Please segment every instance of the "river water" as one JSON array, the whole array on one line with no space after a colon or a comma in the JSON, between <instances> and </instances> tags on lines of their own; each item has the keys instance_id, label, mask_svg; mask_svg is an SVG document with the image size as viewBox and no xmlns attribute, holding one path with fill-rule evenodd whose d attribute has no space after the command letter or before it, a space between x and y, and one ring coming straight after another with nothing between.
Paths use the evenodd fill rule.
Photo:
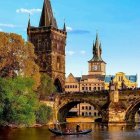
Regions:
<instances>
[{"instance_id":1,"label":"river water","mask_svg":"<svg viewBox=\"0 0 140 140\"><path fill-rule=\"evenodd\" d=\"M85 129L92 128L93 130L94 131L89 134L85 135L73 136L56 136L48 131L48 127L36 128L30 128L12 129L1 129L0 132L0 140L140 140L140 125L138 125L133 128L129 127L127 128L123 128L119 126L108 126L110 127L103 126L99 124L87 123L83 123L81 124L80 125L81 129ZM68 129L74 130L76 125L77 124L67 124L67 126L64 125L60 127L63 129L65 127L70 128Z\"/></svg>"}]
</instances>

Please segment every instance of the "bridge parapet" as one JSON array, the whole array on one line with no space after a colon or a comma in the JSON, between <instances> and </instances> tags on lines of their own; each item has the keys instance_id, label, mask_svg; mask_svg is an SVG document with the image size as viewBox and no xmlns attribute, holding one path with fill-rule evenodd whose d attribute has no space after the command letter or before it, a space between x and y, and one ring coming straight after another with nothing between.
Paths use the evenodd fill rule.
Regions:
<instances>
[{"instance_id":1,"label":"bridge parapet","mask_svg":"<svg viewBox=\"0 0 140 140\"><path fill-rule=\"evenodd\" d=\"M102 121L104 122L113 123L117 123L124 122L124 123L128 122L132 122L133 119L134 121L134 115L136 112L136 111L140 105L140 90L125 90L121 91L112 91L84 92L66 93L60 94L60 93L55 95L54 108L55 112L55 116L56 120L63 121L65 121L66 115L71 108L80 103L85 102L90 104L94 106L99 111L102 116ZM118 98L116 101L116 97ZM113 101L112 99L113 97Z\"/></svg>"}]
</instances>

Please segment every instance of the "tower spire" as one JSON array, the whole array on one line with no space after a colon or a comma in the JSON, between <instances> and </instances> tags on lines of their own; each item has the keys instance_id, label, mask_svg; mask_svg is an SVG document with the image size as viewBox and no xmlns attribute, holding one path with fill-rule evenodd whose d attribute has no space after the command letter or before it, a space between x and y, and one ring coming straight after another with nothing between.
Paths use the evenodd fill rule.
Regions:
<instances>
[{"instance_id":1,"label":"tower spire","mask_svg":"<svg viewBox=\"0 0 140 140\"><path fill-rule=\"evenodd\" d=\"M66 31L66 25L65 20L64 18L64 22L63 31L67 32Z\"/></svg>"},{"instance_id":2,"label":"tower spire","mask_svg":"<svg viewBox=\"0 0 140 140\"><path fill-rule=\"evenodd\" d=\"M101 56L102 52L101 44L99 40L98 33L96 33L96 39L95 44L93 41L93 57L91 61L103 61Z\"/></svg>"},{"instance_id":3,"label":"tower spire","mask_svg":"<svg viewBox=\"0 0 140 140\"><path fill-rule=\"evenodd\" d=\"M99 46L99 40L98 33L96 33L96 40L95 45L97 49Z\"/></svg>"},{"instance_id":4,"label":"tower spire","mask_svg":"<svg viewBox=\"0 0 140 140\"><path fill-rule=\"evenodd\" d=\"M31 25L30 24L30 13L29 15L28 26L29 29Z\"/></svg>"},{"instance_id":5,"label":"tower spire","mask_svg":"<svg viewBox=\"0 0 140 140\"><path fill-rule=\"evenodd\" d=\"M52 9L50 0L44 0L44 2L41 16L40 20L39 27L46 26L46 27L50 26L51 23L53 27L57 28L57 23L55 18L54 18Z\"/></svg>"}]
</instances>

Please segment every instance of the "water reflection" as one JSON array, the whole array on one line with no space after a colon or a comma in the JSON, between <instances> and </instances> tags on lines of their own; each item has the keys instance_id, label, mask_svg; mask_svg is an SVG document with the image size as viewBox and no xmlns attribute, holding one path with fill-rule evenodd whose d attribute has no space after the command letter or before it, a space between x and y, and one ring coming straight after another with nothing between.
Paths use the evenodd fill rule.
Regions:
<instances>
[{"instance_id":1,"label":"water reflection","mask_svg":"<svg viewBox=\"0 0 140 140\"><path fill-rule=\"evenodd\" d=\"M73 136L56 136L52 134L48 131L48 127L36 128L29 128L15 129L9 130L11 129L1 129L0 132L0 140L136 140L140 139L140 125L138 125L134 128L136 129L129 127L124 128L122 131L121 126L111 126L107 127L106 125L101 124L85 123L81 123L80 126L82 130L92 128L93 130L93 132L89 134L85 135ZM72 123L73 124L65 124L61 125L61 128L64 129L67 127L74 131L75 131L76 124Z\"/></svg>"}]
</instances>

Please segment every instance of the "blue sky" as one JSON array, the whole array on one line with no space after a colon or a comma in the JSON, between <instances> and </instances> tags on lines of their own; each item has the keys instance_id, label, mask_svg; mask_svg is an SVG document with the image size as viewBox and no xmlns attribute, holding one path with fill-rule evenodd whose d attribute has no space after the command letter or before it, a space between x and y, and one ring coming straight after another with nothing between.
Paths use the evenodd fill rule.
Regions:
<instances>
[{"instance_id":1,"label":"blue sky","mask_svg":"<svg viewBox=\"0 0 140 140\"><path fill-rule=\"evenodd\" d=\"M51 0L54 13L58 23L60 29L63 27L64 19L65 19L69 32L68 33L67 43L66 50L67 55L66 58L66 72L67 76L71 71L75 76L81 76L81 74L88 74L88 65L87 61L92 58L92 48L93 40L95 40L96 32L98 32L100 40L102 44L103 53L102 57L107 64L107 69L106 73L110 75L114 74L117 72L124 72L127 74L138 74L139 78L139 86L140 84L140 22L140 0ZM22 35L26 40L26 30L29 14L31 14L31 24L34 26L38 26L43 2L43 0L0 0L0 31L9 32L14 32Z\"/></svg>"}]
</instances>

